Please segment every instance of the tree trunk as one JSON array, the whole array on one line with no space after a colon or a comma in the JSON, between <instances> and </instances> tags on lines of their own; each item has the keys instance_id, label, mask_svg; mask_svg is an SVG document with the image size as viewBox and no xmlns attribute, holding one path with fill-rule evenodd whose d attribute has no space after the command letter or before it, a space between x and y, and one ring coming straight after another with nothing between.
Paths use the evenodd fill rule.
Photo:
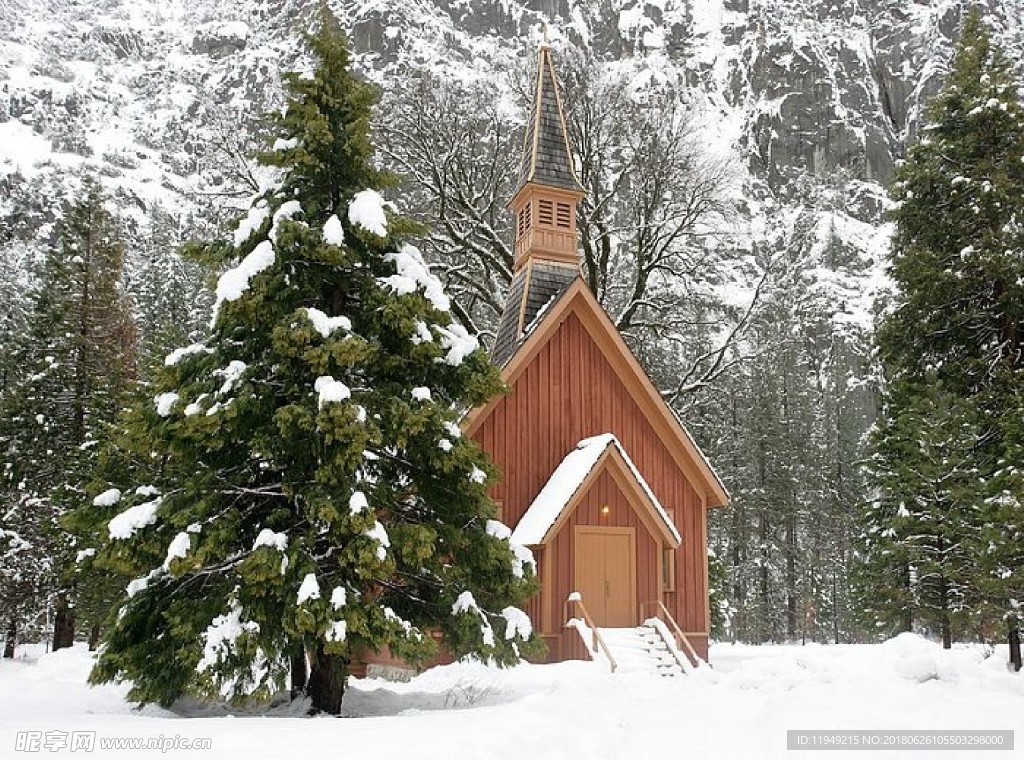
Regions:
<instances>
[{"instance_id":1,"label":"tree trunk","mask_svg":"<svg viewBox=\"0 0 1024 760\"><path fill-rule=\"evenodd\" d=\"M98 647L100 637L101 629L100 625L97 623L91 627L88 640L88 647L89 651L95 651Z\"/></svg>"},{"instance_id":2,"label":"tree trunk","mask_svg":"<svg viewBox=\"0 0 1024 760\"><path fill-rule=\"evenodd\" d=\"M310 659L310 669L306 693L311 697L312 712L339 715L348 674L348 660L340 655L324 653L322 646L318 644Z\"/></svg>"},{"instance_id":3,"label":"tree trunk","mask_svg":"<svg viewBox=\"0 0 1024 760\"><path fill-rule=\"evenodd\" d=\"M13 618L11 618L6 633L6 640L3 654L3 658L10 659L14 658L17 632L17 621Z\"/></svg>"},{"instance_id":4,"label":"tree trunk","mask_svg":"<svg viewBox=\"0 0 1024 760\"><path fill-rule=\"evenodd\" d=\"M305 651L302 645L300 644L297 652L292 654L290 660L291 682L291 693L293 699L305 691L307 684L307 665Z\"/></svg>"},{"instance_id":5,"label":"tree trunk","mask_svg":"<svg viewBox=\"0 0 1024 760\"><path fill-rule=\"evenodd\" d=\"M74 640L74 629L75 621L74 614L69 605L66 596L62 595L57 598L53 634L52 647L53 651L73 646Z\"/></svg>"},{"instance_id":6,"label":"tree trunk","mask_svg":"<svg viewBox=\"0 0 1024 760\"><path fill-rule=\"evenodd\" d=\"M1021 671L1022 667L1022 659L1020 631L1017 623L1013 622L1008 632L1009 654L1009 658L1010 664L1015 672Z\"/></svg>"}]
</instances>

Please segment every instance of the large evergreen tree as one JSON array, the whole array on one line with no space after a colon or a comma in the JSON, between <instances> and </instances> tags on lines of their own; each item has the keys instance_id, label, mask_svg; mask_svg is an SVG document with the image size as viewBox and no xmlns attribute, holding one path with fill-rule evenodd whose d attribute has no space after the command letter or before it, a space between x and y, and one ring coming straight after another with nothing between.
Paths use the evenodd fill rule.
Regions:
<instances>
[{"instance_id":1,"label":"large evergreen tree","mask_svg":"<svg viewBox=\"0 0 1024 760\"><path fill-rule=\"evenodd\" d=\"M1024 117L1009 62L993 43L977 8L967 14L947 82L929 106L929 122L898 173L892 192L895 202L891 273L897 288L896 300L879 328L877 343L886 374L885 412L873 436L876 450L870 470L879 495L865 514L863 593L866 599L889 599L896 605L879 622L901 613L905 628L915 620L940 626L947 646L960 617L960 633L968 623L979 632L990 628L993 612L1011 617L1024 583L1024 568L1007 563L1020 552L1022 496L1019 477L1020 427L1017 421L1024 379Z\"/></svg>"},{"instance_id":2,"label":"large evergreen tree","mask_svg":"<svg viewBox=\"0 0 1024 760\"><path fill-rule=\"evenodd\" d=\"M475 341L449 314L449 302L415 248L400 242L408 227L376 193L389 178L374 167L368 129L374 92L350 71L348 50L334 20L327 16L309 41L317 66L312 76L287 76L288 105L278 122L280 137L262 160L281 169L278 183L254 202L230 242L198 246L199 256L235 262L219 279L212 329L204 342L170 354L154 394L121 445L150 447L109 457L126 479L111 482L87 512L107 539L96 562L134 577L93 675L94 680L131 679L133 699L166 704L187 692L242 699L284 689L290 668L297 689L308 660L308 693L314 710L338 713L351 660L386 646L397 655L417 661L435 650L434 632L449 651L512 663L533 646L529 621L516 606L535 591L531 556L511 543L486 494L492 469L482 451L459 433L460 414L499 392L499 376Z\"/></svg>"}]
</instances>

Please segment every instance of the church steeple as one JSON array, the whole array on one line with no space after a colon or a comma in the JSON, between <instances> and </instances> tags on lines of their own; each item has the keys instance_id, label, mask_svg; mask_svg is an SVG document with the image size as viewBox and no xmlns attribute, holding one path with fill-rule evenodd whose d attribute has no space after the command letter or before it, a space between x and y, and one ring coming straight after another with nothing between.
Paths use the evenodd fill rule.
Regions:
<instances>
[{"instance_id":1,"label":"church steeple","mask_svg":"<svg viewBox=\"0 0 1024 760\"><path fill-rule=\"evenodd\" d=\"M518 189L508 205L515 215L514 272L519 270L533 260L564 264L578 267L576 207L584 193L576 174L550 47L545 43L539 50L535 92L531 115L525 135Z\"/></svg>"}]
</instances>

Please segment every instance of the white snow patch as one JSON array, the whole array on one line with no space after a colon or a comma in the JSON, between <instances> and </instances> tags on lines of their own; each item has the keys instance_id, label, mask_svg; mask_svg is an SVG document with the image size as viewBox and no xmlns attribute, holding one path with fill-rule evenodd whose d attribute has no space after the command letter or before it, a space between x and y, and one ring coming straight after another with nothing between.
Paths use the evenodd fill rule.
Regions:
<instances>
[{"instance_id":1,"label":"white snow patch","mask_svg":"<svg viewBox=\"0 0 1024 760\"><path fill-rule=\"evenodd\" d=\"M253 234L261 229L269 214L269 211L265 200L261 200L257 205L250 208L247 213L246 217L239 222L234 234L234 246L237 248L241 247Z\"/></svg>"},{"instance_id":2,"label":"white snow patch","mask_svg":"<svg viewBox=\"0 0 1024 760\"><path fill-rule=\"evenodd\" d=\"M253 551L263 546L266 546L274 548L281 552L286 551L288 544L288 535L282 532L276 532L268 528L263 528L256 538L253 545Z\"/></svg>"},{"instance_id":3,"label":"white snow patch","mask_svg":"<svg viewBox=\"0 0 1024 760\"><path fill-rule=\"evenodd\" d=\"M582 441L563 459L517 525L512 537L512 542L527 546L540 544L553 524L566 507L606 450L611 446L615 446L652 503L662 520L676 540L680 540L678 532L668 515L615 436L611 434L603 434Z\"/></svg>"},{"instance_id":4,"label":"white snow patch","mask_svg":"<svg viewBox=\"0 0 1024 760\"><path fill-rule=\"evenodd\" d=\"M364 532L364 535L376 541L378 545L376 549L376 556L379 561L385 561L387 554L386 549L390 547L390 540L386 530L380 522L376 521L373 527L369 530Z\"/></svg>"},{"instance_id":5,"label":"white snow patch","mask_svg":"<svg viewBox=\"0 0 1024 760\"><path fill-rule=\"evenodd\" d=\"M322 237L325 244L341 247L344 243L344 233L342 224L337 216L332 214L324 225Z\"/></svg>"},{"instance_id":6,"label":"white snow patch","mask_svg":"<svg viewBox=\"0 0 1024 760\"><path fill-rule=\"evenodd\" d=\"M267 239L257 245L237 266L224 272L218 280L216 291L216 301L214 309L214 317L218 313L219 305L225 301L233 301L239 299L248 289L252 278L274 264L275 256L272 245Z\"/></svg>"},{"instance_id":7,"label":"white snow patch","mask_svg":"<svg viewBox=\"0 0 1024 760\"><path fill-rule=\"evenodd\" d=\"M281 221L290 220L302 211L301 204L296 200L290 200L283 203L274 212L271 229L269 233L270 240L276 244Z\"/></svg>"},{"instance_id":8,"label":"white snow patch","mask_svg":"<svg viewBox=\"0 0 1024 760\"><path fill-rule=\"evenodd\" d=\"M337 621L333 621L325 634L326 640L330 642L339 642L345 640L347 633L347 623L344 619Z\"/></svg>"},{"instance_id":9,"label":"white snow patch","mask_svg":"<svg viewBox=\"0 0 1024 760\"><path fill-rule=\"evenodd\" d=\"M108 524L109 538L116 540L130 539L137 531L154 523L157 518L157 512L162 500L158 498L151 501L131 507L110 520Z\"/></svg>"},{"instance_id":10,"label":"white snow patch","mask_svg":"<svg viewBox=\"0 0 1024 760\"><path fill-rule=\"evenodd\" d=\"M432 397L430 389L427 387L421 386L419 387L414 387L411 392L412 400L421 401L430 401Z\"/></svg>"},{"instance_id":11,"label":"white snow patch","mask_svg":"<svg viewBox=\"0 0 1024 760\"><path fill-rule=\"evenodd\" d=\"M164 392L154 398L156 413L161 417L167 418L171 413L174 406L178 401L180 397L178 393L174 392Z\"/></svg>"},{"instance_id":12,"label":"white snow patch","mask_svg":"<svg viewBox=\"0 0 1024 760\"><path fill-rule=\"evenodd\" d=\"M162 566L163 570L169 570L170 565L173 560L179 558L184 558L191 547L191 536L189 532L181 531L175 537L168 546L166 557Z\"/></svg>"},{"instance_id":13,"label":"white snow patch","mask_svg":"<svg viewBox=\"0 0 1024 760\"><path fill-rule=\"evenodd\" d=\"M328 338L335 330L340 329L347 331L351 331L351 322L348 317L342 316L330 317L321 310L314 308L305 308L306 316L313 325L315 330L324 338Z\"/></svg>"},{"instance_id":14,"label":"white snow patch","mask_svg":"<svg viewBox=\"0 0 1024 760\"><path fill-rule=\"evenodd\" d=\"M120 501L122 496L121 490L117 488L110 488L95 497L92 502L93 506L104 507L112 506Z\"/></svg>"},{"instance_id":15,"label":"white snow patch","mask_svg":"<svg viewBox=\"0 0 1024 760\"><path fill-rule=\"evenodd\" d=\"M445 293L442 282L431 273L418 248L407 243L396 253L387 254L384 259L395 264L397 273L381 279L380 283L399 296L413 293L420 289L437 310L447 312L450 308L450 301Z\"/></svg>"},{"instance_id":16,"label":"white snow patch","mask_svg":"<svg viewBox=\"0 0 1024 760\"><path fill-rule=\"evenodd\" d=\"M387 219L385 213L385 202L381 195L374 190L368 189L357 193L349 204L348 213L349 222L360 227L381 238L387 237Z\"/></svg>"},{"instance_id":17,"label":"white snow patch","mask_svg":"<svg viewBox=\"0 0 1024 760\"><path fill-rule=\"evenodd\" d=\"M447 327L437 327L442 335L441 346L448 351L443 361L452 366L460 366L466 358L479 348L479 342L475 335L471 335L461 324L453 323Z\"/></svg>"},{"instance_id":18,"label":"white snow patch","mask_svg":"<svg viewBox=\"0 0 1024 760\"><path fill-rule=\"evenodd\" d=\"M325 404L345 401L351 397L351 391L348 386L341 382L336 380L331 376L319 376L314 384L314 389L319 395L318 407L322 409Z\"/></svg>"},{"instance_id":19,"label":"white snow patch","mask_svg":"<svg viewBox=\"0 0 1024 760\"><path fill-rule=\"evenodd\" d=\"M368 508L368 499L362 491L354 491L349 500L349 509L351 514L359 514Z\"/></svg>"},{"instance_id":20,"label":"white snow patch","mask_svg":"<svg viewBox=\"0 0 1024 760\"><path fill-rule=\"evenodd\" d=\"M345 587L341 586L337 586L332 591L330 599L330 603L333 609L337 610L346 605L347 601L347 591Z\"/></svg>"},{"instance_id":21,"label":"white snow patch","mask_svg":"<svg viewBox=\"0 0 1024 760\"><path fill-rule=\"evenodd\" d=\"M184 358L188 356L200 353L213 353L213 349L209 348L202 343L195 343L188 346L175 349L166 356L164 362L165 366L175 366Z\"/></svg>"},{"instance_id":22,"label":"white snow patch","mask_svg":"<svg viewBox=\"0 0 1024 760\"><path fill-rule=\"evenodd\" d=\"M527 614L520 609L512 606L507 606L502 610L502 614L507 622L505 636L506 640L510 640L520 636L524 640L529 639L532 634L532 623Z\"/></svg>"},{"instance_id":23,"label":"white snow patch","mask_svg":"<svg viewBox=\"0 0 1024 760\"><path fill-rule=\"evenodd\" d=\"M298 591L296 604L300 605L311 599L320 599L320 588L317 579L313 573L307 573L304 577Z\"/></svg>"}]
</instances>

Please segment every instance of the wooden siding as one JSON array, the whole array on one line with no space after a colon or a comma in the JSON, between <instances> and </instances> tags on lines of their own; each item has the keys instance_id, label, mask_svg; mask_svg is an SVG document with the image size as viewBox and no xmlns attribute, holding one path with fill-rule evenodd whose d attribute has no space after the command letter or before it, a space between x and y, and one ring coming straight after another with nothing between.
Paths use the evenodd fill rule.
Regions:
<instances>
[{"instance_id":1,"label":"wooden siding","mask_svg":"<svg viewBox=\"0 0 1024 760\"><path fill-rule=\"evenodd\" d=\"M676 557L676 591L665 594L665 603L685 632L707 631L707 603L704 536L705 509L700 498L633 398L637 391L624 385L575 313L570 312L515 382L509 394L501 398L473 433L473 438L489 453L503 474L492 490L492 496L503 503L505 523L515 525L563 458L584 438L608 432L616 435L663 505L672 508L683 540ZM552 542L547 551L554 549L558 567L554 569L553 597L547 606L551 616L546 633L557 633L564 622L563 604L573 569L571 554L564 556ZM648 575L638 600L656 599L660 578L649 579L660 563L645 560L638 547L638 577ZM527 611L539 628L543 616L530 604ZM653 542L645 528L643 534Z\"/></svg>"}]
</instances>

